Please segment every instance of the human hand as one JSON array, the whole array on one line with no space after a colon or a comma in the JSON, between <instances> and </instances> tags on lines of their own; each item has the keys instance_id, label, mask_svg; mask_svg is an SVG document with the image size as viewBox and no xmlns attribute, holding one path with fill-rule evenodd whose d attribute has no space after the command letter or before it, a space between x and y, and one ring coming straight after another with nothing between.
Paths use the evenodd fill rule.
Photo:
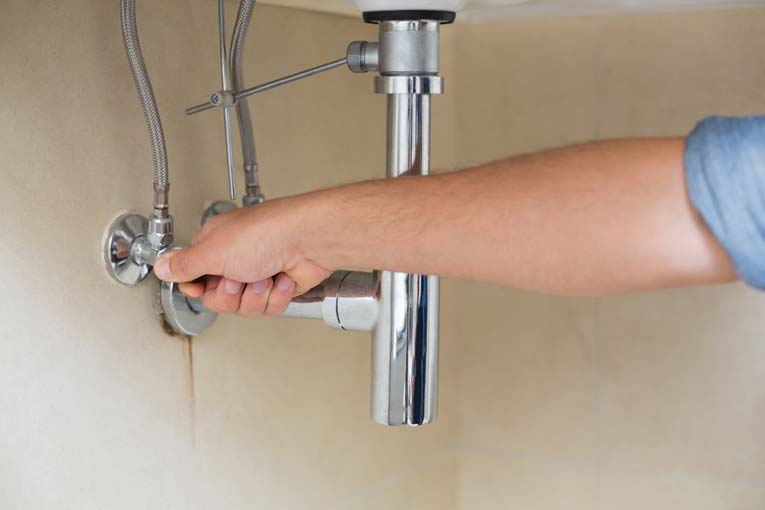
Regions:
<instances>
[{"instance_id":1,"label":"human hand","mask_svg":"<svg viewBox=\"0 0 765 510\"><path fill-rule=\"evenodd\" d=\"M154 266L155 275L162 280L179 282L181 290L190 297L202 297L203 303L208 309L223 313L237 313L246 317L279 315L286 309L292 298L313 288L330 275L332 270L305 256L301 241L306 234L308 214L313 215L316 211L306 211L307 205L304 196L270 201L263 204L222 214L207 222L193 239L190 247L163 255Z\"/></svg>"}]
</instances>

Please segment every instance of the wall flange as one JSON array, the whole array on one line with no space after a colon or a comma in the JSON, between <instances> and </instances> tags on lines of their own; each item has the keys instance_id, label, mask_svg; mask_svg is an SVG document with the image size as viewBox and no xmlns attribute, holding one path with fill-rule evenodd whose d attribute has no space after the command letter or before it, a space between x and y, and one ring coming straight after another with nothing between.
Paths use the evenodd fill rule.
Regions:
<instances>
[{"instance_id":1,"label":"wall flange","mask_svg":"<svg viewBox=\"0 0 765 510\"><path fill-rule=\"evenodd\" d=\"M148 264L137 264L131 255L131 249L133 242L137 237L146 235L148 228L148 220L140 214L128 213L118 216L109 226L106 232L103 251L107 270L111 277L121 284L133 286L144 280L152 270Z\"/></svg>"},{"instance_id":2,"label":"wall flange","mask_svg":"<svg viewBox=\"0 0 765 510\"><path fill-rule=\"evenodd\" d=\"M190 298L181 292L177 283L160 281L159 299L162 312L167 323L176 333L192 336L197 336L211 327L217 318L218 314L205 308L201 299ZM177 250L181 247L177 247L172 250Z\"/></svg>"}]
</instances>

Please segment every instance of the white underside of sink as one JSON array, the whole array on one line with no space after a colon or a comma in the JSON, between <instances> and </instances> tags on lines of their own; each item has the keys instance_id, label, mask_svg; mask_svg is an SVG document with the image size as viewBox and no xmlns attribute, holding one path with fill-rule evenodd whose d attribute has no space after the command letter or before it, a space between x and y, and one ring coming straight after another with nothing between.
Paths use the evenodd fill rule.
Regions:
<instances>
[{"instance_id":1,"label":"white underside of sink","mask_svg":"<svg viewBox=\"0 0 765 510\"><path fill-rule=\"evenodd\" d=\"M458 20L484 20L488 19L537 16L586 15L594 14L624 12L667 11L691 9L765 7L765 0L261 0L261 3L287 6L354 16L358 16L360 11L377 10L421 9L438 10L459 10Z\"/></svg>"},{"instance_id":2,"label":"white underside of sink","mask_svg":"<svg viewBox=\"0 0 765 510\"><path fill-rule=\"evenodd\" d=\"M428 10L457 11L463 8L467 0L354 0L353 2L361 12L392 10Z\"/></svg>"}]
</instances>

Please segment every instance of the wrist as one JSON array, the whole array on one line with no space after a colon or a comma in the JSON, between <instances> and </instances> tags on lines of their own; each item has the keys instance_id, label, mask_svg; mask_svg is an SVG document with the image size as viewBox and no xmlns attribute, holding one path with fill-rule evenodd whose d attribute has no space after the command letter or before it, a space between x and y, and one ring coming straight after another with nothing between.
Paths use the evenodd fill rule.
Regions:
<instances>
[{"instance_id":1,"label":"wrist","mask_svg":"<svg viewBox=\"0 0 765 510\"><path fill-rule=\"evenodd\" d=\"M343 192L344 187L308 193L294 198L293 216L295 237L294 241L296 250L300 257L315 262L329 271L335 271L347 263L348 241L348 232L351 227L347 221L349 217L348 204Z\"/></svg>"}]
</instances>

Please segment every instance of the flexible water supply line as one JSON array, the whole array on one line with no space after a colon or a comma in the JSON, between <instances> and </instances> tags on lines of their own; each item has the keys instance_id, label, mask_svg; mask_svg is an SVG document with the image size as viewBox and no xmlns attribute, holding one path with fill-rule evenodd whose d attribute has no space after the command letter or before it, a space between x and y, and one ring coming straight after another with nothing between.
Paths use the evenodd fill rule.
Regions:
<instances>
[{"instance_id":1,"label":"flexible water supply line","mask_svg":"<svg viewBox=\"0 0 765 510\"><path fill-rule=\"evenodd\" d=\"M120 283L133 286L144 280L150 272L158 257L174 243L173 219L169 212L169 174L165 141L158 109L142 54L138 34L136 18L135 0L120 0L120 14L124 45L134 81L140 100L149 134L154 170L154 190L153 213L149 219L135 213L123 214L114 219L107 229L103 253L107 269L112 277Z\"/></svg>"},{"instance_id":2,"label":"flexible water supply line","mask_svg":"<svg viewBox=\"0 0 765 510\"><path fill-rule=\"evenodd\" d=\"M256 148L249 106L246 99L241 99L236 104L237 116L243 154L246 191L244 199L246 205L263 201L260 192ZM257 0L241 0L232 36L230 55L230 65L232 76L232 86L236 93L245 87L243 68L243 53L246 36L255 6Z\"/></svg>"},{"instance_id":3,"label":"flexible water supply line","mask_svg":"<svg viewBox=\"0 0 765 510\"><path fill-rule=\"evenodd\" d=\"M165 141L158 109L142 54L138 36L135 7L135 0L121 0L121 18L123 37L128 59L148 128L154 166L154 215L158 218L167 218L169 206L168 200L169 186L168 165Z\"/></svg>"}]
</instances>

